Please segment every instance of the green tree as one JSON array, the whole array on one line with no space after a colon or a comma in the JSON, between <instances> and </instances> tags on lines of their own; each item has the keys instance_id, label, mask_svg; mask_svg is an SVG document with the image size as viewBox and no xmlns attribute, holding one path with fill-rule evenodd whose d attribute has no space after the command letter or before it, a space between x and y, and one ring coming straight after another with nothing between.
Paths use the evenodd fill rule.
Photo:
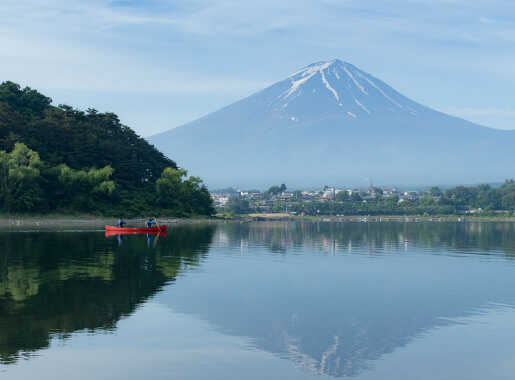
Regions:
<instances>
[{"instance_id":1,"label":"green tree","mask_svg":"<svg viewBox=\"0 0 515 380\"><path fill-rule=\"evenodd\" d=\"M40 185L40 171L42 164L38 154L30 149L25 145L17 142L12 153L0 152L1 191L2 205L5 210L9 212L13 211L18 212L29 211L40 205L43 201L43 196Z\"/></svg>"},{"instance_id":2,"label":"green tree","mask_svg":"<svg viewBox=\"0 0 515 380\"><path fill-rule=\"evenodd\" d=\"M225 207L225 210L231 213L236 214L246 214L250 212L250 206L248 201L243 199L241 199L238 197L231 197L227 203Z\"/></svg>"},{"instance_id":3,"label":"green tree","mask_svg":"<svg viewBox=\"0 0 515 380\"><path fill-rule=\"evenodd\" d=\"M348 192L344 190L345 191L341 191L336 194L336 200L342 202L349 201L351 198Z\"/></svg>"},{"instance_id":4,"label":"green tree","mask_svg":"<svg viewBox=\"0 0 515 380\"><path fill-rule=\"evenodd\" d=\"M302 191L298 190L295 190L293 193L293 195L294 199L299 200L303 199L302 198Z\"/></svg>"},{"instance_id":5,"label":"green tree","mask_svg":"<svg viewBox=\"0 0 515 380\"><path fill-rule=\"evenodd\" d=\"M270 195L278 195L281 191L281 187L274 185L275 186L271 186L267 191Z\"/></svg>"},{"instance_id":6,"label":"green tree","mask_svg":"<svg viewBox=\"0 0 515 380\"><path fill-rule=\"evenodd\" d=\"M360 196L359 192L355 191L353 191L350 197L353 202L360 202L362 201L362 197Z\"/></svg>"},{"instance_id":7,"label":"green tree","mask_svg":"<svg viewBox=\"0 0 515 380\"><path fill-rule=\"evenodd\" d=\"M182 169L176 169L169 167L164 170L160 178L156 182L157 198L159 206L169 209L174 209L181 213L185 212L181 209L182 186L182 180L187 174L186 170Z\"/></svg>"},{"instance_id":8,"label":"green tree","mask_svg":"<svg viewBox=\"0 0 515 380\"><path fill-rule=\"evenodd\" d=\"M430 195L434 197L440 197L444 194L443 193L439 187L435 186L432 186L430 190Z\"/></svg>"},{"instance_id":9,"label":"green tree","mask_svg":"<svg viewBox=\"0 0 515 380\"><path fill-rule=\"evenodd\" d=\"M70 207L76 210L87 211L93 211L98 208L98 203L109 199L115 190L116 186L114 181L111 180L114 170L109 166L99 169L94 168L87 170L74 170L63 164L58 167L58 180L63 202L60 206L66 208Z\"/></svg>"},{"instance_id":10,"label":"green tree","mask_svg":"<svg viewBox=\"0 0 515 380\"><path fill-rule=\"evenodd\" d=\"M203 184L199 177L190 177L186 180L182 179L187 176L187 171L183 169L175 169L170 167L165 169L160 177L156 182L156 188L158 205L176 215L210 215L214 213L213 201L207 189Z\"/></svg>"}]
</instances>

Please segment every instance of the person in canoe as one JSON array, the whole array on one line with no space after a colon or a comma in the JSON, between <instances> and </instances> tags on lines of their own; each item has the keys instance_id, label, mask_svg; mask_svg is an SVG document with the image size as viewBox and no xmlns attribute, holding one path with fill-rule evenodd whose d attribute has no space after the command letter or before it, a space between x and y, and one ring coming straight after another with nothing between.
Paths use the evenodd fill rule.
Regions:
<instances>
[{"instance_id":1,"label":"person in canoe","mask_svg":"<svg viewBox=\"0 0 515 380\"><path fill-rule=\"evenodd\" d=\"M122 218L119 218L118 223L117 221L117 225L119 228L123 228L124 227L126 223L124 222Z\"/></svg>"},{"instance_id":2,"label":"person in canoe","mask_svg":"<svg viewBox=\"0 0 515 380\"><path fill-rule=\"evenodd\" d=\"M148 220L146 222L146 227L148 228L152 228L155 223L156 225L156 223L153 218L148 218Z\"/></svg>"}]
</instances>

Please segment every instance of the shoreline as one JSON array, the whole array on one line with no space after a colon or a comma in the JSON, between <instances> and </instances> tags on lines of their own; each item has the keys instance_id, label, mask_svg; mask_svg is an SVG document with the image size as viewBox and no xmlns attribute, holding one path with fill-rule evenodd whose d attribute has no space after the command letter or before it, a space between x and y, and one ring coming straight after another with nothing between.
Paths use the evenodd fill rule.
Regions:
<instances>
[{"instance_id":1,"label":"shoreline","mask_svg":"<svg viewBox=\"0 0 515 380\"><path fill-rule=\"evenodd\" d=\"M515 222L515 217L457 216L361 216L354 215L350 216L295 216L283 214L255 214L227 217L214 217L184 218L168 217L158 218L158 224L173 226L203 224L236 223L269 222L277 221L288 222L339 223L372 223L391 222L406 223L429 222L453 222L457 223L478 222ZM59 215L37 216L14 216L0 215L0 230L17 230L21 228L31 230L41 230L58 228L62 230L104 230L105 225L116 225L117 218L99 217L88 215ZM124 219L128 227L135 226L143 226L146 218Z\"/></svg>"},{"instance_id":2,"label":"shoreline","mask_svg":"<svg viewBox=\"0 0 515 380\"><path fill-rule=\"evenodd\" d=\"M455 215L433 216L407 215L360 215L338 216L294 216L286 214L251 214L247 215L242 215L227 219L237 221L302 221L343 223L346 222L402 222L406 223L411 222L515 222L515 216L475 216Z\"/></svg>"},{"instance_id":3,"label":"shoreline","mask_svg":"<svg viewBox=\"0 0 515 380\"><path fill-rule=\"evenodd\" d=\"M8 230L24 228L23 229L35 230L53 228L58 228L64 230L74 230L78 229L89 230L104 230L105 225L116 225L118 218L101 217L97 217L89 215L59 215L37 216L14 216L0 215L0 229ZM156 219L160 225L186 225L223 222L223 220L211 218L186 218L164 217ZM135 226L143 227L147 218L134 218L130 219L124 219L128 227Z\"/></svg>"}]
</instances>

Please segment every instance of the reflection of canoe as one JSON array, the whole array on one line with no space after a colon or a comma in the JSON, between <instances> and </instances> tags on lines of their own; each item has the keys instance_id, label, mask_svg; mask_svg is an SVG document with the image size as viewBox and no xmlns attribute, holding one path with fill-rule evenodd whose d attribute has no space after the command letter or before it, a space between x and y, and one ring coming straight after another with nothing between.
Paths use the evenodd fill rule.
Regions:
<instances>
[{"instance_id":1,"label":"reflection of canoe","mask_svg":"<svg viewBox=\"0 0 515 380\"><path fill-rule=\"evenodd\" d=\"M161 232L161 231L141 232L121 231L112 231L106 230L105 233L105 237L111 237L121 235L130 235L141 234L154 235L158 235L162 237L166 237L166 231Z\"/></svg>"},{"instance_id":2,"label":"reflection of canoe","mask_svg":"<svg viewBox=\"0 0 515 380\"><path fill-rule=\"evenodd\" d=\"M166 232L167 226L165 225L149 228L131 228L127 227L119 228L121 227L110 226L106 225L105 228L106 232L109 232L119 234L134 234L143 233L141 234L150 233L159 233Z\"/></svg>"}]
</instances>

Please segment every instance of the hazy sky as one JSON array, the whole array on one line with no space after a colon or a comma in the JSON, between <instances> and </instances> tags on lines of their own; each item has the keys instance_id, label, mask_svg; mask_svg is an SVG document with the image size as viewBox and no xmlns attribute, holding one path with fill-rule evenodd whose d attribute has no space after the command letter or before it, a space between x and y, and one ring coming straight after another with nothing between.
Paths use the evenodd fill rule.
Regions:
<instances>
[{"instance_id":1,"label":"hazy sky","mask_svg":"<svg viewBox=\"0 0 515 380\"><path fill-rule=\"evenodd\" d=\"M407 96L426 105L492 127L515 130L515 8L514 0L303 0L287 1L265 0L0 0L0 81L10 80L39 89L53 98L55 103L65 103L81 108L91 107L119 114L123 122L145 136L177 126L231 103L284 78L301 67L316 61L338 58L350 62L386 82Z\"/></svg>"}]
</instances>

